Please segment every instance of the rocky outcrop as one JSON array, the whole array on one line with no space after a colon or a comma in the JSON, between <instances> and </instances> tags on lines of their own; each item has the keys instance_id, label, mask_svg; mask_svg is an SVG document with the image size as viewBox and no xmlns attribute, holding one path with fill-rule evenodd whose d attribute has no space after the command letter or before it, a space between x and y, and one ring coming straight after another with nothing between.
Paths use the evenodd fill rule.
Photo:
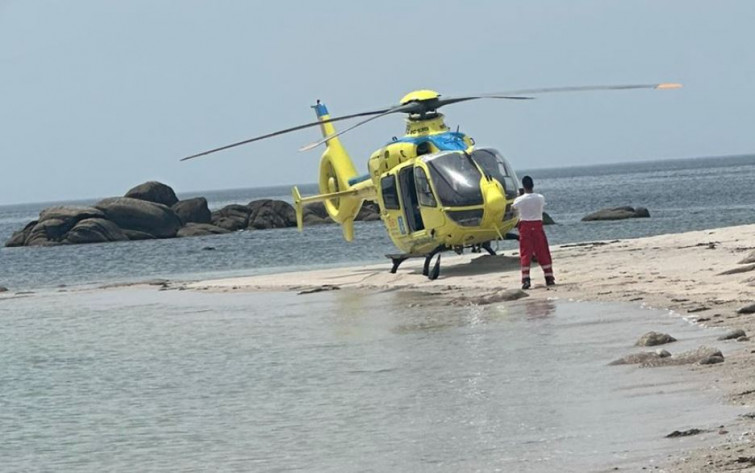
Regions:
<instances>
[{"instance_id":1,"label":"rocky outcrop","mask_svg":"<svg viewBox=\"0 0 755 473\"><path fill-rule=\"evenodd\" d=\"M143 240L156 239L157 237L151 233L140 231L127 229L123 229L124 234L131 240Z\"/></svg>"},{"instance_id":2,"label":"rocky outcrop","mask_svg":"<svg viewBox=\"0 0 755 473\"><path fill-rule=\"evenodd\" d=\"M649 218L650 216L648 209L641 207L634 208L632 207L626 206L624 207L610 208L597 211L587 215L580 220L585 221L619 220L633 218Z\"/></svg>"},{"instance_id":3,"label":"rocky outcrop","mask_svg":"<svg viewBox=\"0 0 755 473\"><path fill-rule=\"evenodd\" d=\"M259 229L286 228L296 226L296 217L294 208L286 202L278 200L264 199L262 200L253 201L248 204L250 211L248 223L248 228Z\"/></svg>"},{"instance_id":4,"label":"rocky outcrop","mask_svg":"<svg viewBox=\"0 0 755 473\"><path fill-rule=\"evenodd\" d=\"M182 226L179 218L170 208L162 204L154 203L149 201L126 197L105 199L94 206L103 212L106 218L124 229L134 230L151 234L158 238L171 238L176 236L178 229Z\"/></svg>"},{"instance_id":5,"label":"rocky outcrop","mask_svg":"<svg viewBox=\"0 0 755 473\"><path fill-rule=\"evenodd\" d=\"M247 228L251 211L248 206L237 204L232 204L212 213L211 219L211 223L216 226L232 231L241 230Z\"/></svg>"},{"instance_id":6,"label":"rocky outcrop","mask_svg":"<svg viewBox=\"0 0 755 473\"><path fill-rule=\"evenodd\" d=\"M188 223L177 232L177 237L203 236L210 235L225 234L230 233L230 230L206 223Z\"/></svg>"},{"instance_id":7,"label":"rocky outcrop","mask_svg":"<svg viewBox=\"0 0 755 473\"><path fill-rule=\"evenodd\" d=\"M38 221L36 220L26 225L24 228L13 233L10 239L6 242L5 247L17 247L24 246L29 234L33 228L37 225Z\"/></svg>"},{"instance_id":8,"label":"rocky outcrop","mask_svg":"<svg viewBox=\"0 0 755 473\"><path fill-rule=\"evenodd\" d=\"M170 207L174 205L179 201L173 189L165 184L155 181L148 181L129 190L125 195L125 197L137 199L160 204Z\"/></svg>"},{"instance_id":9,"label":"rocky outcrop","mask_svg":"<svg viewBox=\"0 0 755 473\"><path fill-rule=\"evenodd\" d=\"M96 243L118 241L126 241L130 239L117 224L103 218L90 218L79 221L66 235L65 242L73 244Z\"/></svg>"},{"instance_id":10,"label":"rocky outcrop","mask_svg":"<svg viewBox=\"0 0 755 473\"><path fill-rule=\"evenodd\" d=\"M179 201L171 207L184 225L191 223L200 223L207 224L211 223L212 217L206 198L202 197L198 197Z\"/></svg>"},{"instance_id":11,"label":"rocky outcrop","mask_svg":"<svg viewBox=\"0 0 755 473\"><path fill-rule=\"evenodd\" d=\"M90 218L100 218L104 217L103 213L96 208L88 207L63 207L59 206L46 209L41 212L38 220L29 223L21 230L14 233L5 246L52 246L64 243L66 235L79 221Z\"/></svg>"},{"instance_id":12,"label":"rocky outcrop","mask_svg":"<svg viewBox=\"0 0 755 473\"><path fill-rule=\"evenodd\" d=\"M269 199L254 200L246 205L232 204L211 213L206 198L200 197L178 201L172 188L162 183L151 181L135 187L127 192L126 196L105 199L90 207L52 207L42 211L39 218L14 233L5 246L50 246L64 244L75 244L224 234L239 230L259 230L296 227L296 215L293 207L285 201ZM321 202L304 207L304 224L333 223ZM370 201L363 205L357 220L379 220L379 207Z\"/></svg>"},{"instance_id":13,"label":"rocky outcrop","mask_svg":"<svg viewBox=\"0 0 755 473\"><path fill-rule=\"evenodd\" d=\"M556 223L548 213L544 212L543 213L543 225L551 225L556 224Z\"/></svg>"}]
</instances>

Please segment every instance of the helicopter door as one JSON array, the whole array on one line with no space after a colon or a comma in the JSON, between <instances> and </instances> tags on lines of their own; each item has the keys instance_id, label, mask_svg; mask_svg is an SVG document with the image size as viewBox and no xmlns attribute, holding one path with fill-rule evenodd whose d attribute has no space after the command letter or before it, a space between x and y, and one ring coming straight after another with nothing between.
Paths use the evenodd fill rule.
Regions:
<instances>
[{"instance_id":1,"label":"helicopter door","mask_svg":"<svg viewBox=\"0 0 755 473\"><path fill-rule=\"evenodd\" d=\"M410 233L425 229L419 206L414 177L414 167L408 166L398 172L399 185L408 227Z\"/></svg>"}]
</instances>

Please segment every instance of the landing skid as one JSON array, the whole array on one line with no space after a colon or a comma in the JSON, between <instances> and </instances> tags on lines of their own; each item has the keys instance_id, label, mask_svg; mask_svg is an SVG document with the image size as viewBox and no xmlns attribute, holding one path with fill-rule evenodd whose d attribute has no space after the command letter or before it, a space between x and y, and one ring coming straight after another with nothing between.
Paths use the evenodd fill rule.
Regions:
<instances>
[{"instance_id":1,"label":"landing skid","mask_svg":"<svg viewBox=\"0 0 755 473\"><path fill-rule=\"evenodd\" d=\"M392 262L390 273L395 274L402 263L408 259L413 258L425 258L422 274L432 280L434 280L438 278L440 272L441 252L453 249L445 246L439 246L429 253L421 254L387 254L386 257L390 258ZM490 241L471 246L473 252L479 252L483 249L487 251L489 255L495 256L496 254L491 245ZM506 239L516 239L509 236L512 234L506 234ZM431 269L432 260L437 256L435 263ZM457 253L461 254L464 251L457 248ZM514 234L515 238L519 236Z\"/></svg>"}]
</instances>

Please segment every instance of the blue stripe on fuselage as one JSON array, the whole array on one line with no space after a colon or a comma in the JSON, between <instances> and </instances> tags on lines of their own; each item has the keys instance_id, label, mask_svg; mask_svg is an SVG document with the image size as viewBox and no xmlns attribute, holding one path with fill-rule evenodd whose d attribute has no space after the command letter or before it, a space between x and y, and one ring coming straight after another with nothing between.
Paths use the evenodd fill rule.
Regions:
<instances>
[{"instance_id":1,"label":"blue stripe on fuselage","mask_svg":"<svg viewBox=\"0 0 755 473\"><path fill-rule=\"evenodd\" d=\"M404 137L392 142L388 143L388 145L398 142L412 143L416 145L425 142L430 142L437 148L442 151L466 150L468 146L464 140L465 135L460 132L447 132L439 134L431 135L426 135L415 137Z\"/></svg>"}]
</instances>

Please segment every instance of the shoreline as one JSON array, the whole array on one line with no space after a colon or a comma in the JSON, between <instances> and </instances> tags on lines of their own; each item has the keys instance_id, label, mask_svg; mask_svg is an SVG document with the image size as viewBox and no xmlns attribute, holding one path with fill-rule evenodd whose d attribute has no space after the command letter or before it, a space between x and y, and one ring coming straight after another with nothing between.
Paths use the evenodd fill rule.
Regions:
<instances>
[{"instance_id":1,"label":"shoreline","mask_svg":"<svg viewBox=\"0 0 755 473\"><path fill-rule=\"evenodd\" d=\"M739 262L755 250L755 224L632 239L591 242L551 246L557 285L546 289L540 268L532 268L533 288L527 292L527 299L553 299L634 303L649 308L665 310L702 326L744 330L748 336L755 335L755 314L738 313L738 310L755 302L755 265ZM434 293L447 302L468 303L498 301L496 295L519 292L520 278L517 250L508 250L493 256L474 254L443 256L440 277L433 282L422 275L422 259L406 260L394 275L390 273L390 263L291 273L282 273L201 281L181 285L180 289L217 292L252 291L282 291L315 292L334 289L407 290ZM746 415L737 420L737 425L721 429L710 447L686 451L682 445L671 463L663 467L663 471L755 471L755 416ZM707 375L714 388L722 393L724 402L746 407L755 405L755 344L752 340L739 341L719 341L717 346L726 352L725 362L713 365L691 365L684 367L690 376ZM744 432L735 437L729 430Z\"/></svg>"}]
</instances>

